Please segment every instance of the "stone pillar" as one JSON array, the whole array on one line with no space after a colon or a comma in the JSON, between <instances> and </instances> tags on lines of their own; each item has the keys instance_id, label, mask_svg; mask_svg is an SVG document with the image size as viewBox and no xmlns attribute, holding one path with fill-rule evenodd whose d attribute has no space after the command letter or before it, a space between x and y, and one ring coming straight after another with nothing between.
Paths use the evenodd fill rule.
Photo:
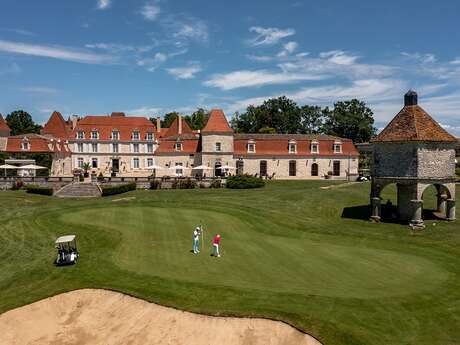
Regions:
<instances>
[{"instance_id":1,"label":"stone pillar","mask_svg":"<svg viewBox=\"0 0 460 345\"><path fill-rule=\"evenodd\" d=\"M454 221L456 218L455 212L456 208L455 201L454 199L447 199L447 209L446 214L447 218L445 218L449 221Z\"/></svg>"},{"instance_id":2,"label":"stone pillar","mask_svg":"<svg viewBox=\"0 0 460 345\"><path fill-rule=\"evenodd\" d=\"M442 214L445 215L446 213L446 208L448 196L444 193L438 193L437 196L437 212Z\"/></svg>"},{"instance_id":3,"label":"stone pillar","mask_svg":"<svg viewBox=\"0 0 460 345\"><path fill-rule=\"evenodd\" d=\"M372 212L371 217L370 217L372 221L379 222L381 218L381 199L378 197L371 197L371 208Z\"/></svg>"},{"instance_id":4,"label":"stone pillar","mask_svg":"<svg viewBox=\"0 0 460 345\"><path fill-rule=\"evenodd\" d=\"M424 224L422 217L423 205L423 200L411 200L410 204L412 209L412 218L410 222L410 226L414 229L422 229L425 227Z\"/></svg>"}]
</instances>

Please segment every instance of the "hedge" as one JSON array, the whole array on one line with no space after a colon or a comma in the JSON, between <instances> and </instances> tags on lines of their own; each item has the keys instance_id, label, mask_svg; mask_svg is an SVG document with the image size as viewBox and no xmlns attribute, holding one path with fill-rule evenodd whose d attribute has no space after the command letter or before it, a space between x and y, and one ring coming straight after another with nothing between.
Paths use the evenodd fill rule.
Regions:
<instances>
[{"instance_id":1,"label":"hedge","mask_svg":"<svg viewBox=\"0 0 460 345\"><path fill-rule=\"evenodd\" d=\"M132 183L123 184L110 186L106 186L102 187L102 196L107 196L119 194L134 190L136 190L136 183L132 182Z\"/></svg>"},{"instance_id":2,"label":"hedge","mask_svg":"<svg viewBox=\"0 0 460 345\"><path fill-rule=\"evenodd\" d=\"M240 189L259 188L264 187L265 183L261 178L248 175L236 175L228 177L226 184L226 187L232 189Z\"/></svg>"},{"instance_id":3,"label":"hedge","mask_svg":"<svg viewBox=\"0 0 460 345\"><path fill-rule=\"evenodd\" d=\"M53 188L46 187L42 187L37 185L27 185L25 186L27 193L28 193L44 195L52 196L53 194Z\"/></svg>"}]
</instances>

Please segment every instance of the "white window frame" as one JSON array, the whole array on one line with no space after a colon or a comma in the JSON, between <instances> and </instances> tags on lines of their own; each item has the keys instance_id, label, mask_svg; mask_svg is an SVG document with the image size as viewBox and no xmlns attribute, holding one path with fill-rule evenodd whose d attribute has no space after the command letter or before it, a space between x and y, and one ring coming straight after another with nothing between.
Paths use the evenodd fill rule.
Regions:
<instances>
[{"instance_id":1,"label":"white window frame","mask_svg":"<svg viewBox=\"0 0 460 345\"><path fill-rule=\"evenodd\" d=\"M113 130L112 133L112 140L119 140L120 136L120 134L118 130Z\"/></svg>"},{"instance_id":2,"label":"white window frame","mask_svg":"<svg viewBox=\"0 0 460 345\"><path fill-rule=\"evenodd\" d=\"M77 143L77 152L82 153L84 152L84 144L82 143Z\"/></svg>"},{"instance_id":3,"label":"white window frame","mask_svg":"<svg viewBox=\"0 0 460 345\"><path fill-rule=\"evenodd\" d=\"M296 142L292 142L292 141L288 143L288 150L289 154L293 154L297 153L297 146Z\"/></svg>"},{"instance_id":4,"label":"white window frame","mask_svg":"<svg viewBox=\"0 0 460 345\"><path fill-rule=\"evenodd\" d=\"M336 153L342 153L342 143L338 142L335 142L333 145L333 152ZM338 150L335 149L338 148Z\"/></svg>"},{"instance_id":5,"label":"white window frame","mask_svg":"<svg viewBox=\"0 0 460 345\"><path fill-rule=\"evenodd\" d=\"M133 159L133 169L140 169L140 159L136 157L134 158ZM137 163L137 168L136 165L136 161Z\"/></svg>"},{"instance_id":6,"label":"white window frame","mask_svg":"<svg viewBox=\"0 0 460 345\"><path fill-rule=\"evenodd\" d=\"M222 152L222 143L220 142L216 142L215 145L215 151L218 152Z\"/></svg>"},{"instance_id":7,"label":"white window frame","mask_svg":"<svg viewBox=\"0 0 460 345\"><path fill-rule=\"evenodd\" d=\"M154 137L152 132L147 132L146 136L146 140L151 141L153 141Z\"/></svg>"},{"instance_id":8,"label":"white window frame","mask_svg":"<svg viewBox=\"0 0 460 345\"><path fill-rule=\"evenodd\" d=\"M177 151L181 151L183 150L183 146L181 142L176 142L174 146L176 152Z\"/></svg>"},{"instance_id":9,"label":"white window frame","mask_svg":"<svg viewBox=\"0 0 460 345\"><path fill-rule=\"evenodd\" d=\"M153 166L153 158L147 158L146 163L147 163L146 166L147 167Z\"/></svg>"},{"instance_id":10,"label":"white window frame","mask_svg":"<svg viewBox=\"0 0 460 345\"><path fill-rule=\"evenodd\" d=\"M248 142L247 147L247 152L250 153L255 153L256 151L256 144L253 142Z\"/></svg>"},{"instance_id":11,"label":"white window frame","mask_svg":"<svg viewBox=\"0 0 460 345\"><path fill-rule=\"evenodd\" d=\"M154 151L153 143L148 143L147 146L147 153L153 153Z\"/></svg>"},{"instance_id":12,"label":"white window frame","mask_svg":"<svg viewBox=\"0 0 460 345\"><path fill-rule=\"evenodd\" d=\"M79 139L83 139L85 138L84 133L85 132L80 130L78 131L77 132L76 138Z\"/></svg>"},{"instance_id":13,"label":"white window frame","mask_svg":"<svg viewBox=\"0 0 460 345\"><path fill-rule=\"evenodd\" d=\"M28 140L25 140L21 142L21 150L25 151L29 151L30 149L30 144Z\"/></svg>"},{"instance_id":14,"label":"white window frame","mask_svg":"<svg viewBox=\"0 0 460 345\"><path fill-rule=\"evenodd\" d=\"M133 144L132 145L132 152L135 153L140 153L140 145L136 143L135 143Z\"/></svg>"},{"instance_id":15,"label":"white window frame","mask_svg":"<svg viewBox=\"0 0 460 345\"><path fill-rule=\"evenodd\" d=\"M112 143L112 152L115 153L119 153L119 144L117 143ZM116 146L116 151L115 149Z\"/></svg>"},{"instance_id":16,"label":"white window frame","mask_svg":"<svg viewBox=\"0 0 460 345\"><path fill-rule=\"evenodd\" d=\"M99 134L97 130L92 130L91 133L91 140L97 140L99 138Z\"/></svg>"},{"instance_id":17,"label":"white window frame","mask_svg":"<svg viewBox=\"0 0 460 345\"><path fill-rule=\"evenodd\" d=\"M139 140L140 138L140 132L138 131L133 131L132 134L132 140Z\"/></svg>"},{"instance_id":18,"label":"white window frame","mask_svg":"<svg viewBox=\"0 0 460 345\"><path fill-rule=\"evenodd\" d=\"M175 163L176 171L175 169L176 175L178 175L183 176L183 163L181 162L177 162Z\"/></svg>"},{"instance_id":19,"label":"white window frame","mask_svg":"<svg viewBox=\"0 0 460 345\"><path fill-rule=\"evenodd\" d=\"M98 153L98 143L92 143L91 145L91 149L93 153Z\"/></svg>"},{"instance_id":20,"label":"white window frame","mask_svg":"<svg viewBox=\"0 0 460 345\"><path fill-rule=\"evenodd\" d=\"M77 160L77 167L81 169L83 169L84 163L84 159L82 157L78 157Z\"/></svg>"},{"instance_id":21,"label":"white window frame","mask_svg":"<svg viewBox=\"0 0 460 345\"><path fill-rule=\"evenodd\" d=\"M315 141L313 142L312 142L310 147L311 153L316 154L320 153L319 152L319 142ZM315 147L316 147L316 150L312 149Z\"/></svg>"}]
</instances>

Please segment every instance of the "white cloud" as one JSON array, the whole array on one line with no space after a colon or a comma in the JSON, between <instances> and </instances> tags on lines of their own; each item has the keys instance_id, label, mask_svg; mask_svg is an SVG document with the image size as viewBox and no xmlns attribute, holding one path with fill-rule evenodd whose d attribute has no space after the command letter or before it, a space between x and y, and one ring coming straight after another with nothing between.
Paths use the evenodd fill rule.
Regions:
<instances>
[{"instance_id":1,"label":"white cloud","mask_svg":"<svg viewBox=\"0 0 460 345\"><path fill-rule=\"evenodd\" d=\"M4 28L0 28L0 31L8 32L12 32L20 35L27 36L35 36L35 33L32 32L27 30L21 29L16 29Z\"/></svg>"},{"instance_id":2,"label":"white cloud","mask_svg":"<svg viewBox=\"0 0 460 345\"><path fill-rule=\"evenodd\" d=\"M114 63L116 59L112 56L95 54L71 48L55 46L49 46L7 41L0 40L0 51L11 53L51 58L82 63L93 64L99 64Z\"/></svg>"},{"instance_id":3,"label":"white cloud","mask_svg":"<svg viewBox=\"0 0 460 345\"><path fill-rule=\"evenodd\" d=\"M114 53L128 52L145 53L151 51L154 47L154 45L134 46L115 43L96 43L92 44L86 44L85 46L86 48L95 49L105 50Z\"/></svg>"},{"instance_id":4,"label":"white cloud","mask_svg":"<svg viewBox=\"0 0 460 345\"><path fill-rule=\"evenodd\" d=\"M402 52L401 55L409 59L415 60L423 64L428 64L437 62L437 59L435 55L430 53L417 53L419 52L414 53Z\"/></svg>"},{"instance_id":5,"label":"white cloud","mask_svg":"<svg viewBox=\"0 0 460 345\"><path fill-rule=\"evenodd\" d=\"M258 62L268 62L273 60L275 59L271 56L262 56L249 54L245 56L250 60Z\"/></svg>"},{"instance_id":6,"label":"white cloud","mask_svg":"<svg viewBox=\"0 0 460 345\"><path fill-rule=\"evenodd\" d=\"M154 115L159 113L162 109L161 107L154 107L144 106L142 107L125 111L125 113L132 115Z\"/></svg>"},{"instance_id":7,"label":"white cloud","mask_svg":"<svg viewBox=\"0 0 460 345\"><path fill-rule=\"evenodd\" d=\"M333 51L332 51L320 53L320 58L327 59L329 62L340 65L350 65L354 64L359 57L358 56L354 56L348 55L343 51L339 50L335 50Z\"/></svg>"},{"instance_id":8,"label":"white cloud","mask_svg":"<svg viewBox=\"0 0 460 345\"><path fill-rule=\"evenodd\" d=\"M272 45L278 43L282 39L291 36L295 34L295 30L290 28L286 29L272 28L265 28L257 26L254 26L249 29L250 32L254 32L258 35L247 42L253 46L268 45Z\"/></svg>"},{"instance_id":9,"label":"white cloud","mask_svg":"<svg viewBox=\"0 0 460 345\"><path fill-rule=\"evenodd\" d=\"M111 5L111 0L98 0L97 5L98 9L103 10L108 9Z\"/></svg>"},{"instance_id":10,"label":"white cloud","mask_svg":"<svg viewBox=\"0 0 460 345\"><path fill-rule=\"evenodd\" d=\"M293 41L292 41L283 45L283 49L276 55L279 57L286 57L296 51L298 47L298 43Z\"/></svg>"},{"instance_id":11,"label":"white cloud","mask_svg":"<svg viewBox=\"0 0 460 345\"><path fill-rule=\"evenodd\" d=\"M167 72L175 77L175 78L180 79L192 79L194 78L196 73L200 72L202 70L201 67L197 64L193 64L193 65L182 67L171 68L167 69Z\"/></svg>"},{"instance_id":12,"label":"white cloud","mask_svg":"<svg viewBox=\"0 0 460 345\"><path fill-rule=\"evenodd\" d=\"M141 14L146 20L151 21L155 21L160 13L161 12L160 7L151 2L144 4L140 11Z\"/></svg>"},{"instance_id":13,"label":"white cloud","mask_svg":"<svg viewBox=\"0 0 460 345\"><path fill-rule=\"evenodd\" d=\"M180 39L184 39L188 40L189 39L194 41L203 42L207 42L209 37L207 25L204 22L198 21L195 23L178 23L177 31L173 33L173 37Z\"/></svg>"},{"instance_id":14,"label":"white cloud","mask_svg":"<svg viewBox=\"0 0 460 345\"><path fill-rule=\"evenodd\" d=\"M224 74L216 74L204 83L206 86L217 87L223 90L230 90L245 87L258 87L266 85L281 84L286 84L306 80L319 80L324 78L320 75L314 75L306 73L297 73L273 72L266 70L257 70L253 71L245 70L240 70Z\"/></svg>"},{"instance_id":15,"label":"white cloud","mask_svg":"<svg viewBox=\"0 0 460 345\"><path fill-rule=\"evenodd\" d=\"M33 86L29 87L25 87L19 88L19 90L25 92L29 93L46 94L54 94L58 93L58 90L53 88L37 86Z\"/></svg>"},{"instance_id":16,"label":"white cloud","mask_svg":"<svg viewBox=\"0 0 460 345\"><path fill-rule=\"evenodd\" d=\"M157 53L152 57L154 58L146 58L138 60L137 63L138 66L146 67L149 72L153 72L162 64L167 61L168 57L166 54L162 53Z\"/></svg>"}]
</instances>

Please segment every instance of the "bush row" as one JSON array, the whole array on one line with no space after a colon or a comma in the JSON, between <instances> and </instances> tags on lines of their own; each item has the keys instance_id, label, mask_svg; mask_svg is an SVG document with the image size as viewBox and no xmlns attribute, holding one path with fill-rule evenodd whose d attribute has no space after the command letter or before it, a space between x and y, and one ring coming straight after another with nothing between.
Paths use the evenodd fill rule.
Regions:
<instances>
[{"instance_id":1,"label":"bush row","mask_svg":"<svg viewBox=\"0 0 460 345\"><path fill-rule=\"evenodd\" d=\"M119 194L134 190L136 190L136 183L132 182L132 183L123 184L110 186L106 186L102 187L102 196L107 196Z\"/></svg>"},{"instance_id":2,"label":"bush row","mask_svg":"<svg viewBox=\"0 0 460 345\"><path fill-rule=\"evenodd\" d=\"M259 188L264 186L265 182L261 178L248 175L236 175L228 177L227 182L226 184L227 188L234 189L242 189Z\"/></svg>"},{"instance_id":3,"label":"bush row","mask_svg":"<svg viewBox=\"0 0 460 345\"><path fill-rule=\"evenodd\" d=\"M46 195L50 196L53 195L53 188L46 187L42 187L37 185L27 185L25 186L27 193L37 194Z\"/></svg>"}]
</instances>

